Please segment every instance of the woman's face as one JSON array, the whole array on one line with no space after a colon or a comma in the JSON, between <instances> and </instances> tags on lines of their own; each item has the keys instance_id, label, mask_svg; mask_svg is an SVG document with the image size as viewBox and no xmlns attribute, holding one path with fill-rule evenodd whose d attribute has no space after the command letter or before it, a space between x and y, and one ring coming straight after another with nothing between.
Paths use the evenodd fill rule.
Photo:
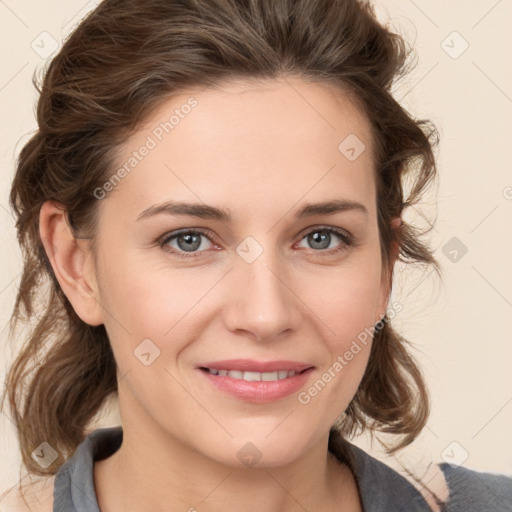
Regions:
<instances>
[{"instance_id":1,"label":"woman's face","mask_svg":"<svg viewBox=\"0 0 512 512\"><path fill-rule=\"evenodd\" d=\"M116 157L117 176L97 192L100 213L97 240L96 274L102 320L107 330L118 366L119 394L123 426L141 432L149 430L217 461L240 466L247 454L269 466L284 464L327 439L329 429L354 396L366 367L372 341L356 342L384 315L389 291L382 268L377 221L372 139L369 124L342 92L335 93L324 85L289 79L282 81L232 83L220 89L192 90L174 97L157 109ZM236 371L227 375L211 375L205 368ZM287 377L292 368L308 369L304 374ZM313 206L330 203L327 209ZM246 379L268 379L249 383Z\"/></svg>"}]
</instances>

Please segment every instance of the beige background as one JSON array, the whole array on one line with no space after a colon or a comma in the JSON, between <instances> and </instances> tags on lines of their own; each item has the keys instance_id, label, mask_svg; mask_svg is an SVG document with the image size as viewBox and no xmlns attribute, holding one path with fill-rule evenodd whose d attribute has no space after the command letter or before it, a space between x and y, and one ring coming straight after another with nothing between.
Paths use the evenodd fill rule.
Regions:
<instances>
[{"instance_id":1,"label":"beige background","mask_svg":"<svg viewBox=\"0 0 512 512\"><path fill-rule=\"evenodd\" d=\"M508 0L451 1L431 0L379 0L376 4L380 15L403 33L416 47L419 60L416 70L397 90L397 98L418 117L428 117L437 124L442 136L438 157L440 176L436 207L434 194L417 212L410 212L409 219L420 225L426 225L423 216L438 217L430 240L444 269L443 283L434 280L433 275L410 271L397 277L392 299L402 301L404 306L395 323L414 345L431 390L433 412L420 438L397 458L386 461L398 469L398 459L410 465L446 460L479 470L512 474L512 269L512 221L512 72L511 59L512 37L508 22L512 17L512 2ZM21 259L8 202L8 195L14 170L14 159L35 126L34 112L36 95L30 80L34 71L43 69L49 49L69 33L83 15L99 2L79 0L2 0L0 4L0 39L2 51L2 66L0 70L0 157L1 161L0 196L0 226L2 245L0 256L0 314L1 380L11 357L5 327L11 311L21 270ZM1 491L17 482L20 469L17 443L10 419L0 414ZM378 447L363 436L354 441L379 458L383 457ZM102 420L101 425L119 424L115 409ZM464 256L454 243L468 248Z\"/></svg>"}]
</instances>

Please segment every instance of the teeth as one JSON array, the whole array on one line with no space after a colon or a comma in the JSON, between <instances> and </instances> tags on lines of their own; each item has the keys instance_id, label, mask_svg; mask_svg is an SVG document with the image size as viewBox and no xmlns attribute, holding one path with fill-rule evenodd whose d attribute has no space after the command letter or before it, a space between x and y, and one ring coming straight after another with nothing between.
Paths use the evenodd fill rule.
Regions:
<instances>
[{"instance_id":1,"label":"teeth","mask_svg":"<svg viewBox=\"0 0 512 512\"><path fill-rule=\"evenodd\" d=\"M292 377L297 373L294 371L290 371L282 370L270 372L263 372L243 371L245 372L234 370L230 371L221 369L220 370L207 368L211 374L222 376L227 376L236 379L242 379L248 381L275 381L287 378Z\"/></svg>"},{"instance_id":2,"label":"teeth","mask_svg":"<svg viewBox=\"0 0 512 512\"><path fill-rule=\"evenodd\" d=\"M263 374L258 372L246 371L243 374L242 378L247 381L261 381L262 379ZM229 377L229 373L228 371L228 375Z\"/></svg>"}]
</instances>

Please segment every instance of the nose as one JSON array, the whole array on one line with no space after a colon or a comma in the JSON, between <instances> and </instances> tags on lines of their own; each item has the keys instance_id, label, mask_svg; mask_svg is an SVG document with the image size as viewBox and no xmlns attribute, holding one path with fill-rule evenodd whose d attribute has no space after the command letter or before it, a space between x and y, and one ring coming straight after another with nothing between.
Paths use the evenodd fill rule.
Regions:
<instances>
[{"instance_id":1,"label":"nose","mask_svg":"<svg viewBox=\"0 0 512 512\"><path fill-rule=\"evenodd\" d=\"M231 331L246 337L250 336L257 342L271 341L297 330L302 319L301 307L304 307L299 297L294 294L289 272L284 271L274 258L266 258L262 256L253 262L238 261L230 277L230 288L227 292L228 298L224 313L226 327Z\"/></svg>"}]
</instances>

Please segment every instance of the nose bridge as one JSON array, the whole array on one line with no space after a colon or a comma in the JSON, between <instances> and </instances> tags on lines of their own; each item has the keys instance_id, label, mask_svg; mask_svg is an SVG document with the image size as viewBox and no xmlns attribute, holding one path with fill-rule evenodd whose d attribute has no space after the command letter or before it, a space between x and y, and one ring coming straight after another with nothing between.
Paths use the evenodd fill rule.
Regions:
<instances>
[{"instance_id":1,"label":"nose bridge","mask_svg":"<svg viewBox=\"0 0 512 512\"><path fill-rule=\"evenodd\" d=\"M253 238L247 237L237 248L238 256L232 276L234 291L231 296L229 321L231 329L248 331L255 337L262 340L274 338L284 331L296 328L300 317L300 312L297 308L297 300L291 290L290 273L286 271L279 251L272 247L270 243L271 236L266 236L268 246L264 247Z\"/></svg>"}]
</instances>

